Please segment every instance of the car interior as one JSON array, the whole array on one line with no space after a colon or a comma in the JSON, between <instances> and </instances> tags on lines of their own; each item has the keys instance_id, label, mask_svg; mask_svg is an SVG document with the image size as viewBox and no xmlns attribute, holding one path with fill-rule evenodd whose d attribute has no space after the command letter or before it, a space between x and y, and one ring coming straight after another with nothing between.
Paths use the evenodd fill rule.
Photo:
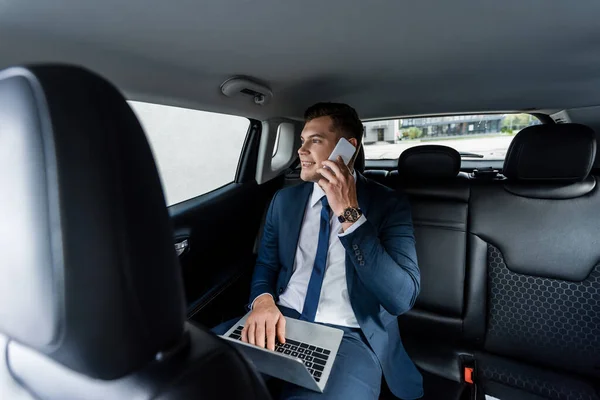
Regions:
<instances>
[{"instance_id":1,"label":"car interior","mask_svg":"<svg viewBox=\"0 0 600 400\"><path fill-rule=\"evenodd\" d=\"M50 2L0 2L0 210L0 350L0 399L127 399L132 398L275 399L277 386L265 383L249 361L208 329L247 312L251 279L267 208L276 191L301 183L298 155L305 108L319 101L344 102L355 108L365 124L365 138L354 167L360 174L410 198L422 287L414 308L398 318L403 345L423 375L424 399L600 400L600 213L598 140L600 136L599 3L523 1L319 2L116 1L92 2L57 0ZM530 123L492 135L506 143L500 156L480 155L465 146L488 135L472 124L449 120L456 116L504 116L526 114ZM446 124L438 132L426 127L410 138L407 119ZM396 399L383 382L380 399ZM388 139L384 121L399 121ZM461 128L459 139L447 132Z\"/></svg>"}]
</instances>

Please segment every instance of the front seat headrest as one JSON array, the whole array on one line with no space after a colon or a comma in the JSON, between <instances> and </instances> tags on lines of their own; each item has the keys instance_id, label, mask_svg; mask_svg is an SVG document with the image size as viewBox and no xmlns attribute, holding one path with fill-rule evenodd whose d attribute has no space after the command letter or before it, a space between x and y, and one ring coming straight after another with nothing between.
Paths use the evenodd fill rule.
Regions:
<instances>
[{"instance_id":1,"label":"front seat headrest","mask_svg":"<svg viewBox=\"0 0 600 400\"><path fill-rule=\"evenodd\" d=\"M119 91L101 77L81 68L61 66L13 68L0 72L0 173L0 255L0 332L73 370L94 378L115 380L151 360L158 354L182 343L185 316L181 274L173 246L170 223L159 178L150 148L139 122Z\"/></svg>"},{"instance_id":2,"label":"front seat headrest","mask_svg":"<svg viewBox=\"0 0 600 400\"><path fill-rule=\"evenodd\" d=\"M566 124L538 125L525 128L516 135L508 149L504 164L503 173L508 179L516 181L543 181L568 183L583 181L589 174L594 162L596 151L596 142L594 130L586 126L573 123Z\"/></svg>"},{"instance_id":3,"label":"front seat headrest","mask_svg":"<svg viewBox=\"0 0 600 400\"><path fill-rule=\"evenodd\" d=\"M419 145L403 151L400 156L398 162L398 172L401 177L405 179L442 179L455 178L460 171L461 159L460 155L457 150L446 146L438 145Z\"/></svg>"}]
</instances>

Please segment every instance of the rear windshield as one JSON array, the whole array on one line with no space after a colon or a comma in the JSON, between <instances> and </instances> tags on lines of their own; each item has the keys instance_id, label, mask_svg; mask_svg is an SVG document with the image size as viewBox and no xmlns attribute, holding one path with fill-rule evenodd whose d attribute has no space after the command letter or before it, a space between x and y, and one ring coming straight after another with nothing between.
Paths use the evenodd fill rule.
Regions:
<instances>
[{"instance_id":1,"label":"rear windshield","mask_svg":"<svg viewBox=\"0 0 600 400\"><path fill-rule=\"evenodd\" d=\"M366 131L363 140L366 159L397 159L404 150L414 146L426 144L436 144L448 146L457 150L463 158L495 160L503 160L510 144L515 135L522 129L529 126L541 123L535 116L528 114L487 114L483 115L465 115L396 119L363 122Z\"/></svg>"}]
</instances>

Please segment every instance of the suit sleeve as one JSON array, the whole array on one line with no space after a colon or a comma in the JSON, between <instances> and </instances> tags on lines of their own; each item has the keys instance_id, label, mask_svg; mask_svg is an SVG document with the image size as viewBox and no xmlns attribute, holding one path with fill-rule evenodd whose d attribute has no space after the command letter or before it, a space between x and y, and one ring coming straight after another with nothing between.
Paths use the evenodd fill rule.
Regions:
<instances>
[{"instance_id":1,"label":"suit sleeve","mask_svg":"<svg viewBox=\"0 0 600 400\"><path fill-rule=\"evenodd\" d=\"M357 274L367 288L379 301L382 306L391 314L397 316L406 312L413 306L420 289L420 272L418 267L413 226L409 203L405 197L392 196L383 208L386 216L379 231L368 218L363 224L351 233L339 238L346 249L347 258L351 259Z\"/></svg>"},{"instance_id":2,"label":"suit sleeve","mask_svg":"<svg viewBox=\"0 0 600 400\"><path fill-rule=\"evenodd\" d=\"M262 294L268 293L275 299L275 289L276 281L280 267L278 245L278 216L276 204L278 193L276 193L269 207L266 218L256 263L251 282L250 304L252 304L255 298Z\"/></svg>"}]
</instances>

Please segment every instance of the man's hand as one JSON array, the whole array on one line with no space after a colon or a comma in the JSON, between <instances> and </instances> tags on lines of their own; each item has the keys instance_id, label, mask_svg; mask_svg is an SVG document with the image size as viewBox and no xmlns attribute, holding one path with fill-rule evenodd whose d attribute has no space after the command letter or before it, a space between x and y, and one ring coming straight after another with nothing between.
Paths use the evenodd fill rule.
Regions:
<instances>
[{"instance_id":1,"label":"man's hand","mask_svg":"<svg viewBox=\"0 0 600 400\"><path fill-rule=\"evenodd\" d=\"M241 334L242 341L264 348L266 339L266 349L275 350L275 342L276 336L280 343L285 343L285 328L286 322L284 317L276 305L271 296L265 295L255 301L253 309L246 322Z\"/></svg>"},{"instance_id":2,"label":"man's hand","mask_svg":"<svg viewBox=\"0 0 600 400\"><path fill-rule=\"evenodd\" d=\"M340 156L335 162L327 160L323 162L323 167L316 171L324 177L318 181L318 185L323 189L326 194L328 201L330 207L336 216L342 215L343 211L350 207L358 207L358 203L356 191L356 183L350 170L344 163Z\"/></svg>"}]
</instances>

